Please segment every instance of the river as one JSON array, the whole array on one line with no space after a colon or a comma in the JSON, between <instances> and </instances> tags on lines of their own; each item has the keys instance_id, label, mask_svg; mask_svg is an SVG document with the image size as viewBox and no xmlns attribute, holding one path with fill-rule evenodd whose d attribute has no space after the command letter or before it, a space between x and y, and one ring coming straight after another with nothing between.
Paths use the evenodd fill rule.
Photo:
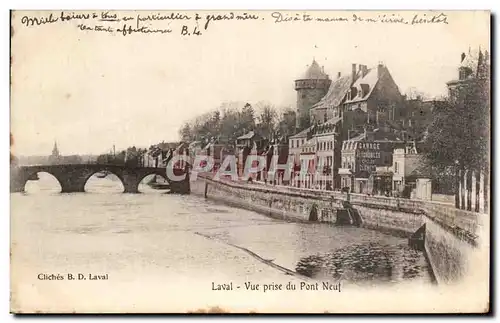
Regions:
<instances>
[{"instance_id":1,"label":"river","mask_svg":"<svg viewBox=\"0 0 500 323\"><path fill-rule=\"evenodd\" d=\"M92 177L86 185L86 193L61 194L59 184L51 175L40 173L38 181L28 181L25 193L11 193L11 250L13 302L19 307L28 308L34 307L46 311L102 311L106 312L181 311L193 310L199 307L222 305L241 310L252 308L260 310L290 309L294 303L302 304L301 292L291 295L292 291L270 291L272 284L293 285L299 290L314 289L315 281L322 282L340 283L341 291L372 286L392 286L408 283L421 286L432 283L423 253L407 248L407 240L371 230L353 227L340 227L324 224L293 223L269 218L260 214L215 203L193 195L186 196L172 195L140 185L141 194L122 194L123 186L117 179ZM64 280L59 281L40 279L40 274L64 276ZM77 277L80 272L87 280L67 280L68 273ZM245 284L249 283L261 285L259 290L248 291ZM213 290L225 284L231 285L233 291ZM89 275L107 277L102 280L90 281ZM270 284L267 291L263 292L263 284ZM325 297L319 290L317 297ZM285 270L293 271L291 276Z\"/></svg>"}]
</instances>

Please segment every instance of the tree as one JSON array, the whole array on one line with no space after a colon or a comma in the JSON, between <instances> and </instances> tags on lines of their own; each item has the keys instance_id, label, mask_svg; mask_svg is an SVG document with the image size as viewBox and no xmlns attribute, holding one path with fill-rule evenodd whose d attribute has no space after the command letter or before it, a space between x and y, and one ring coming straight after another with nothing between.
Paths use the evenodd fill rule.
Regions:
<instances>
[{"instance_id":1,"label":"tree","mask_svg":"<svg viewBox=\"0 0 500 323\"><path fill-rule=\"evenodd\" d=\"M278 132L278 136L282 138L286 138L294 134L295 132L296 118L296 114L294 110L290 107L285 107L287 108L282 108L279 114L278 124L277 128Z\"/></svg>"},{"instance_id":2,"label":"tree","mask_svg":"<svg viewBox=\"0 0 500 323\"><path fill-rule=\"evenodd\" d=\"M194 135L192 131L191 126L189 122L186 122L179 130L179 134L181 141L189 142L193 140L194 139Z\"/></svg>"},{"instance_id":3,"label":"tree","mask_svg":"<svg viewBox=\"0 0 500 323\"><path fill-rule=\"evenodd\" d=\"M451 98L437 109L433 121L427 131L426 144L430 148L425 155L427 164L439 171L445 171L450 167L455 167L459 170L470 170L483 171L489 169L489 131L490 127L489 116L489 83L478 81L458 89L456 96Z\"/></svg>"},{"instance_id":4,"label":"tree","mask_svg":"<svg viewBox=\"0 0 500 323\"><path fill-rule=\"evenodd\" d=\"M274 139L275 134L277 130L278 116L275 107L267 103L260 103L258 106L258 122L257 128L259 133L265 138L270 140Z\"/></svg>"},{"instance_id":5,"label":"tree","mask_svg":"<svg viewBox=\"0 0 500 323\"><path fill-rule=\"evenodd\" d=\"M242 109L240 115L239 126L243 130L243 134L249 131L254 130L255 126L255 113L253 108L251 104L247 103L246 103Z\"/></svg>"}]
</instances>

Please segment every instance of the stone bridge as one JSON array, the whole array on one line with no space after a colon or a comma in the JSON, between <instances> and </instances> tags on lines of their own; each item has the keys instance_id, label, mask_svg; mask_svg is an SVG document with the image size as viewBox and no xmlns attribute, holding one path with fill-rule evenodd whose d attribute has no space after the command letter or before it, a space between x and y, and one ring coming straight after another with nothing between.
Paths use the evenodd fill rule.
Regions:
<instances>
[{"instance_id":1,"label":"stone bridge","mask_svg":"<svg viewBox=\"0 0 500 323\"><path fill-rule=\"evenodd\" d=\"M23 192L27 181L34 177L39 172L45 172L54 176L61 185L62 193L84 192L85 185L89 178L96 173L104 171L109 172L117 176L121 181L124 187L124 193L138 193L138 185L145 177L152 174L161 176L167 180L166 168L144 167L132 167L124 165L94 164L64 164L62 165L48 165L26 166L15 167L11 169L11 192ZM189 191L185 192L183 182L171 184L171 190L175 193L189 193ZM189 177L186 181L189 182Z\"/></svg>"}]
</instances>

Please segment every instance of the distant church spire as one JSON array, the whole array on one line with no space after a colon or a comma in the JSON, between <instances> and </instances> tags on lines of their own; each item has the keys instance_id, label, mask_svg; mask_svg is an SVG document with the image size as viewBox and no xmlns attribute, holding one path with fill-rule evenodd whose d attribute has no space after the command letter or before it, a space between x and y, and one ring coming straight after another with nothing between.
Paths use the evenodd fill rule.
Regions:
<instances>
[{"instance_id":1,"label":"distant church spire","mask_svg":"<svg viewBox=\"0 0 500 323\"><path fill-rule=\"evenodd\" d=\"M59 151L57 146L57 142L55 140L54 145L52 152L52 156L55 157L59 157Z\"/></svg>"}]
</instances>

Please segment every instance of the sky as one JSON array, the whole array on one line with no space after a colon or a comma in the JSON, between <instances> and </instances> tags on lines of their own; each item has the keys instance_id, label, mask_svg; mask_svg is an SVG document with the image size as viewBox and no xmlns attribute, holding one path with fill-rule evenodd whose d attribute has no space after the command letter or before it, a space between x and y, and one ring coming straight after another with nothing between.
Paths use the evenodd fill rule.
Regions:
<instances>
[{"instance_id":1,"label":"sky","mask_svg":"<svg viewBox=\"0 0 500 323\"><path fill-rule=\"evenodd\" d=\"M374 66L381 61L387 66L402 93L414 88L432 97L446 94L446 82L456 78L461 53L476 48L489 49L489 14L482 12L446 12L448 24L421 24L413 25L352 22L353 12L308 12L311 16L350 17L348 22L325 23L312 21L276 22L271 12L253 12L260 19L243 21L211 21L207 30L202 29L206 18L200 19L202 35L181 35L182 25L187 24L190 31L194 29L192 21L151 21L142 23L152 29L171 28L171 33L133 34L81 31L77 25L83 23L92 28L97 23L76 19L32 26L23 23L23 17L49 17L50 12L18 12L12 17L13 33L11 44L11 129L14 139L13 152L18 155L49 155L56 140L61 154L98 154L110 150L114 144L117 150L130 146L145 147L161 141L178 141L178 130L185 121L218 107L225 101L257 102L267 101L277 106L295 106L296 94L293 81L301 76L314 58L333 79L338 72L349 73L352 63ZM160 12L120 12L118 17L156 14ZM358 12L360 17L374 17L395 12ZM404 12L396 14L410 20L419 12ZM303 17L304 11L282 13L293 17L296 13ZM121 23L110 22L108 26L116 29ZM215 13L199 12L201 17ZM53 12L53 17L60 17L60 12ZM437 13L427 12L428 17Z\"/></svg>"}]
</instances>

